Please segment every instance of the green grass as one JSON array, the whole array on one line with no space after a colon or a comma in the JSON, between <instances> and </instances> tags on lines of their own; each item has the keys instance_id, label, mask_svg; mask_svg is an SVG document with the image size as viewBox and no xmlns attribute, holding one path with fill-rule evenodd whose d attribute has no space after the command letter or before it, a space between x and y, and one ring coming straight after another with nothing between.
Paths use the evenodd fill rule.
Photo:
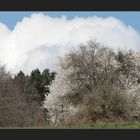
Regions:
<instances>
[{"instance_id":1,"label":"green grass","mask_svg":"<svg viewBox=\"0 0 140 140\"><path fill-rule=\"evenodd\" d=\"M116 122L114 123L102 123L98 124L86 125L82 125L78 126L78 125L73 126L69 126L57 127L58 128L62 129L60 128L67 129L124 129L135 128L133 129L138 128L140 128L140 122Z\"/></svg>"},{"instance_id":2,"label":"green grass","mask_svg":"<svg viewBox=\"0 0 140 140\"><path fill-rule=\"evenodd\" d=\"M107 123L102 122L98 123L90 125L89 124L85 125L79 125L67 126L55 127L51 127L45 126L47 127L40 127L42 126L38 127L0 127L0 129L4 129L2 128L6 129L11 128L11 129L15 128L20 129L38 129L36 128L43 129L131 129L131 128L135 129L139 129L140 127L140 122L121 122Z\"/></svg>"}]
</instances>

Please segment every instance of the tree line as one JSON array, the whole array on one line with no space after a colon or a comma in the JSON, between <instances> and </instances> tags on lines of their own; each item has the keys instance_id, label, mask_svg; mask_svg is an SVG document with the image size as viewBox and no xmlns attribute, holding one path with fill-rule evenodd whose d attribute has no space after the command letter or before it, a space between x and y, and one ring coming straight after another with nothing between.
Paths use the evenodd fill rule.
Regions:
<instances>
[{"instance_id":1,"label":"tree line","mask_svg":"<svg viewBox=\"0 0 140 140\"><path fill-rule=\"evenodd\" d=\"M6 68L3 64L3 66L0 66L0 127L35 127L39 126L41 127L45 125L46 123L45 109L41 107L46 95L50 92L48 87L51 83L55 76L55 72L50 72L50 70L48 69L44 69L42 73L37 69L33 70L30 75L26 75L21 71L18 73L13 77L11 76L10 72L7 72Z\"/></svg>"},{"instance_id":2,"label":"tree line","mask_svg":"<svg viewBox=\"0 0 140 140\"><path fill-rule=\"evenodd\" d=\"M44 127L67 126L88 124L92 124L100 122L129 121L140 121L140 53L132 50L114 50L102 44L95 41L88 41L88 42L81 44L76 48L66 53L65 55L58 58L57 65L55 72L48 69L43 70L41 73L39 69L34 69L28 76L21 71L13 77L11 73L7 71L4 65L0 65L0 127Z\"/></svg>"}]
</instances>

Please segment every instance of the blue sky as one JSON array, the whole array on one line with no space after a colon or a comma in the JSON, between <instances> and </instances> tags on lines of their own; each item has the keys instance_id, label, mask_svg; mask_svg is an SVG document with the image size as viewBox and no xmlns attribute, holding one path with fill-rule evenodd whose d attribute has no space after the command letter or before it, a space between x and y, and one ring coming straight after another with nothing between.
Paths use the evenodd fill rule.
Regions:
<instances>
[{"instance_id":1,"label":"blue sky","mask_svg":"<svg viewBox=\"0 0 140 140\"><path fill-rule=\"evenodd\" d=\"M123 21L126 25L130 25L134 28L139 32L140 32L140 12L42 12L46 14L44 15L48 15L54 17L60 17L62 15L66 15L68 19L74 18L76 16L84 17L93 16L106 17L113 16ZM0 12L0 22L1 22L7 25L8 27L8 28L12 30L17 22L22 20L24 16L25 17L28 17L33 13L35 12Z\"/></svg>"}]
</instances>

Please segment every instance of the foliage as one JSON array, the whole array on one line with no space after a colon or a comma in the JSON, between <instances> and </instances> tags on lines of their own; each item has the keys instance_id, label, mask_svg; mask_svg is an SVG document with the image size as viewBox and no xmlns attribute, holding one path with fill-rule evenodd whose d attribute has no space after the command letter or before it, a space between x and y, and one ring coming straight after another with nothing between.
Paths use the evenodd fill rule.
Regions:
<instances>
[{"instance_id":1,"label":"foliage","mask_svg":"<svg viewBox=\"0 0 140 140\"><path fill-rule=\"evenodd\" d=\"M77 123L84 120L88 121L93 122L100 120L108 119L112 121L119 117L126 120L130 120L134 118L140 114L139 101L139 78L140 66L138 62L140 61L139 54L132 51L132 50L125 52L122 51L116 52L109 48L101 44L94 41L90 41L85 44L80 45L79 48L71 51L64 56L59 58L57 72L55 79L49 87L50 89L50 94L46 97L46 101L44 102L44 106L49 112L50 117L49 122L53 125L67 124L72 116L74 116L73 123Z\"/></svg>"},{"instance_id":2,"label":"foliage","mask_svg":"<svg viewBox=\"0 0 140 140\"><path fill-rule=\"evenodd\" d=\"M6 67L2 65L1 67L0 65L0 127L32 127L45 126L46 122L46 118L44 110L41 106L40 103L40 99L41 101L40 95L36 87L31 81L32 79L21 71L13 77L12 78L11 73L7 72ZM34 73L32 73L32 77L36 80L37 79L39 74L34 75Z\"/></svg>"}]
</instances>

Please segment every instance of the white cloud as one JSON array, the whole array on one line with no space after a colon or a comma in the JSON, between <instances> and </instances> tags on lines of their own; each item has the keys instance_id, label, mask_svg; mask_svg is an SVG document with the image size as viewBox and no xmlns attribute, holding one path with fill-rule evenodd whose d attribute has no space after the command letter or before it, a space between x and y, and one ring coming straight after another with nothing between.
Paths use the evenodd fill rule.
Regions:
<instances>
[{"instance_id":1,"label":"white cloud","mask_svg":"<svg viewBox=\"0 0 140 140\"><path fill-rule=\"evenodd\" d=\"M47 67L54 68L56 56L61 55L73 46L91 39L95 39L100 42L104 44L108 45L114 48L133 49L139 49L140 40L140 36L138 32L133 28L129 25L126 25L121 21L113 17L104 18L93 16L95 17L86 17L88 18L80 17L76 17L70 20L63 16L60 18L56 18L47 16L41 13L36 13L28 17L23 18L23 20L15 25L15 27L11 32L4 24L0 23L0 62L6 64L7 64L8 69L15 71L13 72L17 72L22 69L25 73L29 73L34 68L38 67L42 70Z\"/></svg>"}]
</instances>

